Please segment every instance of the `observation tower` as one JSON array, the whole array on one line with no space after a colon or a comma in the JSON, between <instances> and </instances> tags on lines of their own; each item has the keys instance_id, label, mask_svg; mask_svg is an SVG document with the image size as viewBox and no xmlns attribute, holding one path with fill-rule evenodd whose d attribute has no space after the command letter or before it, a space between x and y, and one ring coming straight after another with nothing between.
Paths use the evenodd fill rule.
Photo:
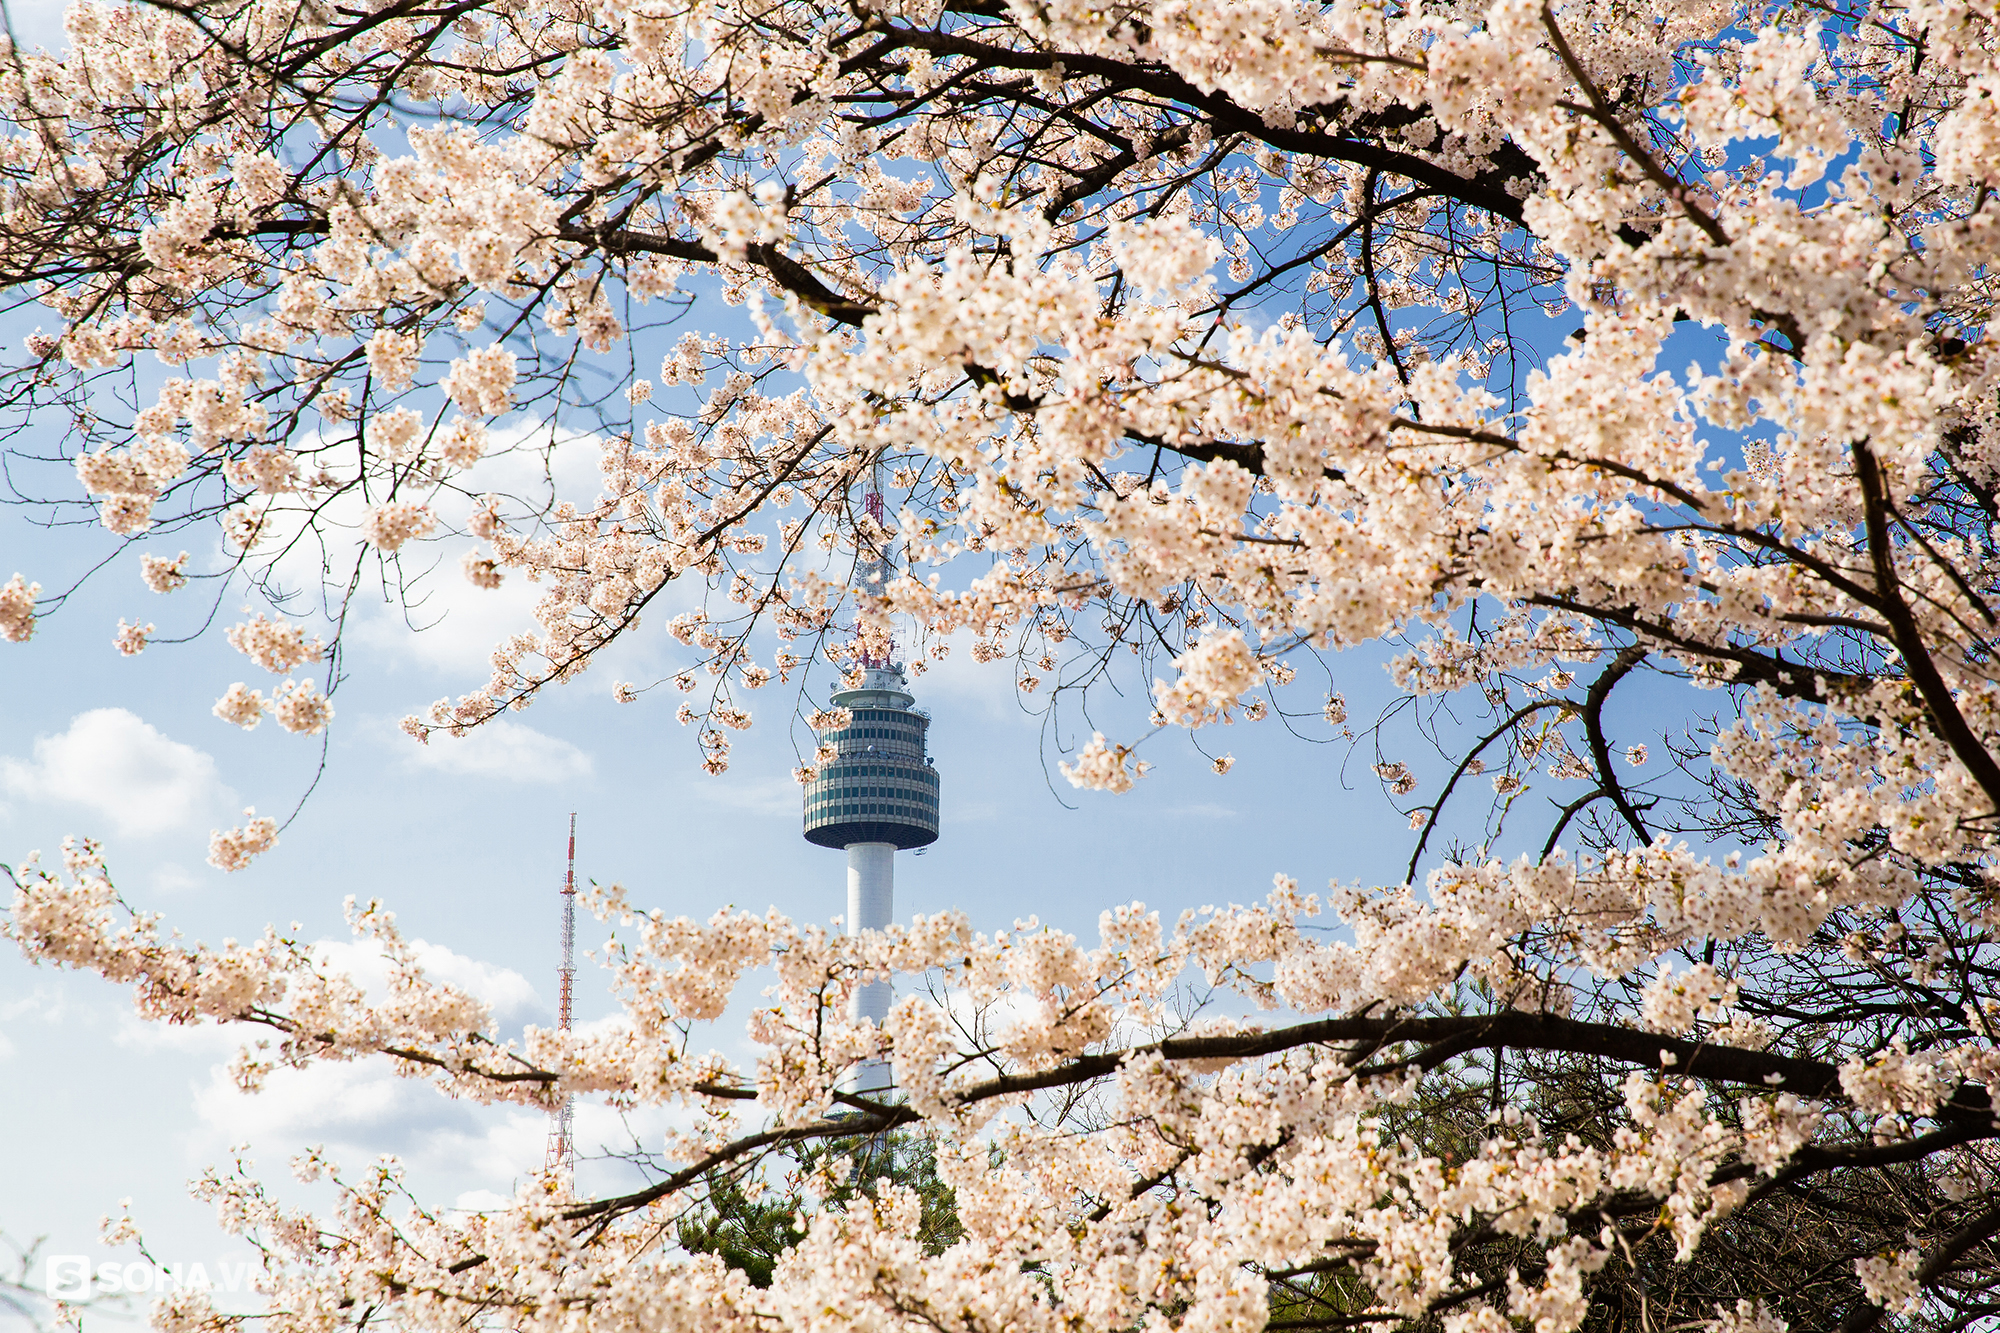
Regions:
<instances>
[{"instance_id":1,"label":"observation tower","mask_svg":"<svg viewBox=\"0 0 2000 1333\"><path fill-rule=\"evenodd\" d=\"M834 692L830 702L851 712L850 725L820 733L821 742L833 745L837 753L804 788L804 836L815 845L845 849L848 858L846 927L849 934L886 928L893 920L894 852L931 845L939 837L939 777L925 749L930 716L915 707L901 666L888 657L862 656L859 686ZM853 1014L882 1024L893 1000L893 985L885 981L868 984L856 993ZM849 1091L864 1094L890 1089L890 1068L884 1062L870 1061L850 1079ZM864 562L861 582L878 586L887 576L886 562L878 559ZM870 492L870 512L879 514L880 499Z\"/></svg>"}]
</instances>

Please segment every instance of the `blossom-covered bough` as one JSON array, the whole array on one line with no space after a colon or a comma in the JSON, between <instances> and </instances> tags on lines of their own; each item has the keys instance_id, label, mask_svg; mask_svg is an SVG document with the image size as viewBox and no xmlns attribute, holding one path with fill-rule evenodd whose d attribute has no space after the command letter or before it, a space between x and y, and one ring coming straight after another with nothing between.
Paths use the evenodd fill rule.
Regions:
<instances>
[{"instance_id":1,"label":"blossom-covered bough","mask_svg":"<svg viewBox=\"0 0 2000 1333\"><path fill-rule=\"evenodd\" d=\"M1999 809L2000 357L1988 332L2000 175L2000 17L1988 3L1547 5L1175 0L395 0L73 4L67 53L8 55L0 276L43 324L5 380L17 486L58 464L87 498L155 592L285 586L301 552L324 574L323 626L259 617L228 632L281 686L222 693L224 720L314 733L329 724L344 611L356 590L456 541L474 585L536 580L539 629L498 646L492 680L405 723L417 738L473 727L580 673L672 588L711 594L670 619L703 764L720 772L755 688L849 667L900 619L921 662L962 644L1041 698L1157 663L1153 727L1347 716L1316 655L1390 638L1401 687L1462 721L1429 788L1407 754L1378 754L1385 795L1412 817L1411 885L1314 898L1283 879L1266 903L1165 923L1137 908L1108 911L1097 947L1033 928L987 937L951 916L851 939L769 916L677 922L604 894L624 1026L504 1042L472 999L427 980L379 906L355 917L395 963L387 992L367 997L294 940L195 948L121 905L94 846L20 872L8 929L32 957L129 983L149 1016L266 1028L238 1069L248 1087L279 1065L380 1056L454 1096L546 1106L575 1094L691 1116L643 1192L587 1199L551 1175L509 1209L469 1218L407 1199L392 1168L344 1182L337 1216L298 1216L238 1172L203 1187L272 1256L268 1321L281 1328L1070 1331L1123 1329L1988 1327L2000 1314L1994 843ZM707 1188L797 1144L897 1131L928 1136L960 1228L927 1246L920 1199L895 1185L814 1207L766 1285L670 1239ZM484 458L598 450L601 493L487 493ZM752 1019L753 1064L702 1054L699 1033L753 968L778 978ZM1131 788L1140 736L1093 737L1064 769L1081 787ZM1637 682L1686 710L1657 735L1615 735L1613 695ZM24 571L0 589L0 636L20 642L59 601ZM886 971L920 976L881 1029L846 1018L852 988ZM856 1062L887 1056L900 1094L880 1103L839 1091ZM889 546L910 572L858 596L840 575ZM217 837L222 862L241 865L276 835L259 820ZM234 562L219 572L169 550L219 531ZM171 1330L228 1320L185 1295L158 1311ZM1191 968L1230 1001L1191 1015L1178 999ZM1553 819L1524 831L1529 785L1558 795ZM120 624L117 649L136 654L156 630Z\"/></svg>"}]
</instances>

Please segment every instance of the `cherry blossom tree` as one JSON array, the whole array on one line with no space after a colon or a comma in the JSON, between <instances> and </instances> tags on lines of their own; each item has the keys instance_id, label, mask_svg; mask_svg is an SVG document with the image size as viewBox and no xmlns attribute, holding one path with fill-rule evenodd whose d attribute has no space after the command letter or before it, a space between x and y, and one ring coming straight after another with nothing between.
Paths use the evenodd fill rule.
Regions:
<instances>
[{"instance_id":1,"label":"cherry blossom tree","mask_svg":"<svg viewBox=\"0 0 2000 1333\"><path fill-rule=\"evenodd\" d=\"M679 921L604 891L623 1028L503 1040L474 999L428 979L379 903L353 914L395 967L372 999L283 935L207 950L122 905L93 843L19 872L7 929L32 959L102 972L156 1020L245 1024L244 1087L280 1066L381 1056L450 1096L548 1107L571 1094L682 1111L653 1186L599 1198L545 1175L508 1210L468 1218L408 1197L393 1167L340 1178L336 1215L303 1216L240 1170L201 1187L270 1256L267 1320L279 1328L582 1330L1023 1330L1976 1328L2000 1318L1994 843L2000 814L2000 356L1986 330L2000 233L2000 17L1989 0L1654 5L1235 0L387 0L79 0L62 55L7 51L0 280L41 323L4 380L14 483L58 517L87 504L153 592L183 598L274 586L302 553L326 590L316 615L238 623L228 641L283 684L215 683L225 721L313 733L331 722L345 610L359 587L402 589L441 551L478 587L536 583L539 629L497 646L493 678L406 721L413 738L464 731L579 675L675 585L708 595L667 622L685 668L616 695L678 694L702 764L720 773L759 687L815 688L900 635L915 668L960 646L1051 706L1136 672L1154 716L1073 748L1071 781L1116 792L1143 782L1142 733L1281 723L1325 737L1349 725L1332 655L1378 642L1451 761L1434 774L1385 729L1374 770L1412 827L1409 883L1315 895L1281 878L1265 903L1165 921L1135 905L1106 911L1095 946L1039 929L980 935L955 914L850 938L766 914ZM705 1192L800 1144L918 1134L952 1195L957 1231L935 1244L920 1191L802 1177L797 1236L762 1284L676 1235ZM597 494L484 490L482 459L584 448L602 456ZM695 1040L753 968L777 976L743 1065ZM19 644L64 598L25 568L0 589L0 635ZM1609 703L1641 682L1685 711L1649 736L1615 735ZM855 987L889 972L912 978L883 1026L849 1017ZM244 864L278 832L259 819L216 836L218 864ZM155 1311L168 1333L231 1323L186 1293ZM893 1063L895 1098L841 1090L868 1059ZM1235 1003L1191 1014L1175 1002L1192 971ZM1532 782L1570 793L1540 828L1519 798ZM200 536L234 553L219 572L175 552ZM115 650L142 653L153 627L120 623Z\"/></svg>"}]
</instances>

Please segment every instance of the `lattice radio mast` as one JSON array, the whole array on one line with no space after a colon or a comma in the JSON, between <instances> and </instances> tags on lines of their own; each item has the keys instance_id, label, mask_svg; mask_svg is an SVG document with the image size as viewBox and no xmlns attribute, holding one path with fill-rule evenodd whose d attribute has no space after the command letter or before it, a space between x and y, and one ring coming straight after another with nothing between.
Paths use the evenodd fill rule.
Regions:
<instances>
[{"instance_id":1,"label":"lattice radio mast","mask_svg":"<svg viewBox=\"0 0 2000 1333\"><path fill-rule=\"evenodd\" d=\"M560 943L558 1030L567 1034L572 1027L576 884L575 880L576 814L572 811L569 831L567 868L561 891L562 907ZM574 1097L569 1095L552 1111L545 1166L548 1170L572 1173L574 1165L574 1147L572 1137Z\"/></svg>"}]
</instances>

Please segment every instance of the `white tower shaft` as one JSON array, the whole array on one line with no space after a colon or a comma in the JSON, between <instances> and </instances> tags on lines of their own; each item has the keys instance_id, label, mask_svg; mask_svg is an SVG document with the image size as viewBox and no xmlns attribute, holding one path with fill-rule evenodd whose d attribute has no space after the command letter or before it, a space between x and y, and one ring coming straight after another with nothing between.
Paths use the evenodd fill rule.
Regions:
<instances>
[{"instance_id":1,"label":"white tower shaft","mask_svg":"<svg viewBox=\"0 0 2000 1333\"><path fill-rule=\"evenodd\" d=\"M851 936L865 930L883 930L894 920L893 889L894 844L886 842L858 842L847 845L848 867L847 931ZM884 1023L893 1000L893 984L882 980L857 989L852 1003L853 1017L873 1020L878 1026ZM886 1090L892 1086L890 1066L880 1061L869 1061L857 1071L849 1090L862 1095Z\"/></svg>"}]
</instances>

